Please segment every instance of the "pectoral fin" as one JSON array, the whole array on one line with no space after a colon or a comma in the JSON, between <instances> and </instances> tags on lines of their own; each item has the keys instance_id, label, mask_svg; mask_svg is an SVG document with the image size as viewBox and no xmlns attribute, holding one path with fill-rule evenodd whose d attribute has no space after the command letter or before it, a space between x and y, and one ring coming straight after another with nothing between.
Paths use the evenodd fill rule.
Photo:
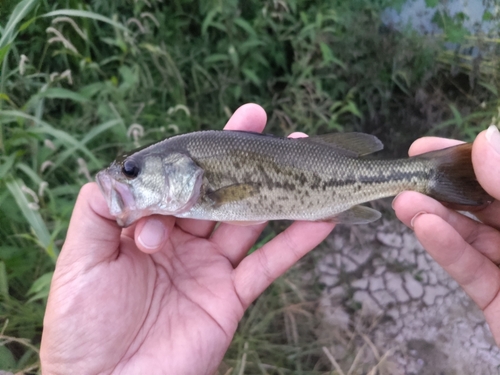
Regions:
<instances>
[{"instance_id":1,"label":"pectoral fin","mask_svg":"<svg viewBox=\"0 0 500 375\"><path fill-rule=\"evenodd\" d=\"M258 189L254 186L250 184L235 184L207 193L206 195L209 200L212 201L215 206L219 206L226 203L234 202L242 200L250 197L254 195L258 192Z\"/></svg>"},{"instance_id":2,"label":"pectoral fin","mask_svg":"<svg viewBox=\"0 0 500 375\"><path fill-rule=\"evenodd\" d=\"M377 220L381 217L381 213L378 211L368 207L357 205L359 206L354 206L347 210L340 213L329 219L322 221L328 221L336 223L349 224L366 224Z\"/></svg>"}]
</instances>

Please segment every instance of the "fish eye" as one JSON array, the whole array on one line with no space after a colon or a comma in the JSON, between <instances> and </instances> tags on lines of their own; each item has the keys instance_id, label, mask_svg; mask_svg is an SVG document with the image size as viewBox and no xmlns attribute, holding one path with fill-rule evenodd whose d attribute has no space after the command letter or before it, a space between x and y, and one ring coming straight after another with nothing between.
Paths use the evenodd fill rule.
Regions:
<instances>
[{"instance_id":1,"label":"fish eye","mask_svg":"<svg viewBox=\"0 0 500 375\"><path fill-rule=\"evenodd\" d=\"M131 160L126 160L123 165L122 170L123 174L127 177L130 178L134 178L138 176L140 170L135 161Z\"/></svg>"}]
</instances>

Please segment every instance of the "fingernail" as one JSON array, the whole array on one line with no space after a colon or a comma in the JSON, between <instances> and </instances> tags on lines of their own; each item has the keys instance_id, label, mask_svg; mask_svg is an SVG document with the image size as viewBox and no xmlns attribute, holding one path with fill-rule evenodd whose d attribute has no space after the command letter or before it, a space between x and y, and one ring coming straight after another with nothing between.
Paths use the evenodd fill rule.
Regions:
<instances>
[{"instance_id":1,"label":"fingernail","mask_svg":"<svg viewBox=\"0 0 500 375\"><path fill-rule=\"evenodd\" d=\"M411 220L410 222L410 226L413 230L414 226L414 223L417 217L418 217L424 214L427 214L427 212L423 211L421 211L416 214L415 215Z\"/></svg>"},{"instance_id":2,"label":"fingernail","mask_svg":"<svg viewBox=\"0 0 500 375\"><path fill-rule=\"evenodd\" d=\"M163 242L165 238L165 229L163 223L155 219L151 219L147 221L138 237L138 241L142 244L141 245L148 249L155 249L159 247Z\"/></svg>"},{"instance_id":3,"label":"fingernail","mask_svg":"<svg viewBox=\"0 0 500 375\"><path fill-rule=\"evenodd\" d=\"M485 136L487 140L492 147L496 152L500 154L500 134L498 128L494 125L490 125L487 130Z\"/></svg>"},{"instance_id":4,"label":"fingernail","mask_svg":"<svg viewBox=\"0 0 500 375\"><path fill-rule=\"evenodd\" d=\"M289 138L303 138L308 137L308 135L302 132L295 132L291 133L288 137Z\"/></svg>"}]
</instances>

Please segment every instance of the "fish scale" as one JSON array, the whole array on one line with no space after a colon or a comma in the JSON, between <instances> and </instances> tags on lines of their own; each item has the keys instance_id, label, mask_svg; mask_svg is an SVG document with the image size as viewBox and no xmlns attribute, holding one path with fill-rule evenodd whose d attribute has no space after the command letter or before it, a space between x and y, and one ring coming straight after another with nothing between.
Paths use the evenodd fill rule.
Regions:
<instances>
[{"instance_id":1,"label":"fish scale","mask_svg":"<svg viewBox=\"0 0 500 375\"><path fill-rule=\"evenodd\" d=\"M292 166L282 166L282 171L276 171L268 165L274 161L249 159L239 161L242 167L236 170L232 168L229 162L221 162L216 165L199 161L203 169L214 171L218 169L221 174L211 180L210 188L216 190L236 182L252 184L262 183L259 193L242 201L232 202L215 208L209 201L201 199L184 217L200 218L218 221L239 220L243 217L250 221L273 220L285 217L294 220L325 220L358 204L397 194L405 190L413 190L426 193L428 174L420 170L430 169L429 163L410 159L404 163L399 160L389 161L355 160L335 155L331 166L323 167L318 163L310 165L311 169L304 171L304 166L297 162ZM305 176L305 180L298 179L291 187L284 182L297 170ZM260 161L265 169L271 169L269 176L270 183L254 165ZM245 153L235 157L245 159ZM228 175L230 170L234 170L234 176Z\"/></svg>"}]
</instances>

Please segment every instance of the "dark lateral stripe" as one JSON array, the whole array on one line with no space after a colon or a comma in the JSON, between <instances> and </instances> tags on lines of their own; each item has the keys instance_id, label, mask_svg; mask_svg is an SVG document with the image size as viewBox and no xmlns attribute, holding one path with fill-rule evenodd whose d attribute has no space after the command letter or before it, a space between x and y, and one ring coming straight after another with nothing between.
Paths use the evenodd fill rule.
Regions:
<instances>
[{"instance_id":1,"label":"dark lateral stripe","mask_svg":"<svg viewBox=\"0 0 500 375\"><path fill-rule=\"evenodd\" d=\"M378 176L368 176L360 174L359 176L353 176L347 179L338 180L334 179L325 182L325 187L341 187L352 186L359 183L366 184L374 184L385 183L393 181L395 182L408 181L408 182L415 178L419 180L425 180L429 178L427 172L423 171L412 171L410 172L396 172L386 177Z\"/></svg>"}]
</instances>

